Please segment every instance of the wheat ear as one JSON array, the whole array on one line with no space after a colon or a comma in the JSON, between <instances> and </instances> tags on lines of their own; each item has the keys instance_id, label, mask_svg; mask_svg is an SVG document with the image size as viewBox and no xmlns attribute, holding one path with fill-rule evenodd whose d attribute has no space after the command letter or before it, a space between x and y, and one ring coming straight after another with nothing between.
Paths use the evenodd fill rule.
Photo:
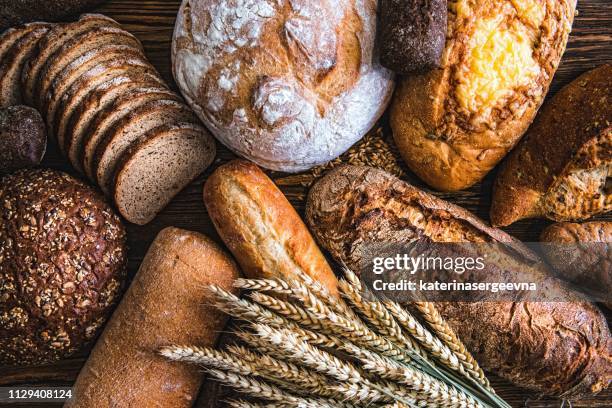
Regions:
<instances>
[{"instance_id":1,"label":"wheat ear","mask_svg":"<svg viewBox=\"0 0 612 408\"><path fill-rule=\"evenodd\" d=\"M484 372L451 327L443 318L433 303L429 302L414 302L414 304L427 324L434 332L439 339L445 344L456 354L463 365L471 374L473 378L490 391L494 392Z\"/></svg>"},{"instance_id":2,"label":"wheat ear","mask_svg":"<svg viewBox=\"0 0 612 408\"><path fill-rule=\"evenodd\" d=\"M265 403L255 403L243 400L228 400L224 402L229 406L227 407L234 408L291 408L291 405L280 403L272 403L268 402L264 404Z\"/></svg>"}]
</instances>

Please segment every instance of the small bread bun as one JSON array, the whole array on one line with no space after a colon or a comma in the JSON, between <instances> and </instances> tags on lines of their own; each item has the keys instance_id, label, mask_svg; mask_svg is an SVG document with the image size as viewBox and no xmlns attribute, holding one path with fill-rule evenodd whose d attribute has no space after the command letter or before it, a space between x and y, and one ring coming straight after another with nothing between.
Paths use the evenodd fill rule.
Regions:
<instances>
[{"instance_id":1,"label":"small bread bun","mask_svg":"<svg viewBox=\"0 0 612 408\"><path fill-rule=\"evenodd\" d=\"M373 54L376 25L376 0L350 0L345 2L300 0L266 0L238 1L184 0L177 17L172 47L174 76L183 95L202 120L218 139L235 153L269 169L292 172L302 171L336 158L366 134L386 108L393 89L392 74L377 63Z\"/></svg>"},{"instance_id":2,"label":"small bread bun","mask_svg":"<svg viewBox=\"0 0 612 408\"><path fill-rule=\"evenodd\" d=\"M94 338L106 319L120 291L126 272L126 233L119 219L96 191L68 175L55 170L21 170L0 180L0 286L0 364L25 365L51 362L70 355Z\"/></svg>"}]
</instances>

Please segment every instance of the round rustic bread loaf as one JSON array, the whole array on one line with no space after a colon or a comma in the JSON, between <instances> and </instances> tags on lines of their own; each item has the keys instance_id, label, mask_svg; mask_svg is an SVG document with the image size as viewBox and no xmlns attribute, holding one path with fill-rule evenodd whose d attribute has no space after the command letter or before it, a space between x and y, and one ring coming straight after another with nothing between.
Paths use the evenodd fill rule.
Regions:
<instances>
[{"instance_id":1,"label":"round rustic bread loaf","mask_svg":"<svg viewBox=\"0 0 612 408\"><path fill-rule=\"evenodd\" d=\"M173 63L174 75L183 95L216 137L234 152L269 169L294 172L304 170L337 157L365 135L386 108L393 89L392 74L379 65L374 54L374 42L376 26L376 0L349 0L344 2L299 0L263 0L241 1L184 0L177 17L173 42Z\"/></svg>"},{"instance_id":2,"label":"round rustic bread loaf","mask_svg":"<svg viewBox=\"0 0 612 408\"><path fill-rule=\"evenodd\" d=\"M47 144L47 136L44 122L38 111L30 107L20 105L9 107L5 109L0 109L0 174L7 173L19 169L38 165L41 161L45 153Z\"/></svg>"},{"instance_id":3,"label":"round rustic bread loaf","mask_svg":"<svg viewBox=\"0 0 612 408\"><path fill-rule=\"evenodd\" d=\"M66 174L51 170L21 170L0 180L0 295L0 364L26 365L48 362L69 356L94 337L106 319L120 291L126 270L126 233L119 219L96 191Z\"/></svg>"}]
</instances>

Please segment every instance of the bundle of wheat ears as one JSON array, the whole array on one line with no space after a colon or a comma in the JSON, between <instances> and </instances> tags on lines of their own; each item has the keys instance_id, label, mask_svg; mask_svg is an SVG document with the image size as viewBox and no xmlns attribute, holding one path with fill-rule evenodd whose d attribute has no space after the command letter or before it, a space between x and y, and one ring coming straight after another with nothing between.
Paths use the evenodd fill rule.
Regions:
<instances>
[{"instance_id":1,"label":"bundle of wheat ears","mask_svg":"<svg viewBox=\"0 0 612 408\"><path fill-rule=\"evenodd\" d=\"M399 304L388 300L380 301L365 289L356 275L347 270L340 284L341 298L332 295L321 285L305 275L294 281L275 279L240 279L234 284L246 292L243 299L215 286L209 288L215 295L217 307L245 323L235 332L244 344L228 345L224 351L194 346L169 346L160 351L166 358L202 365L212 377L244 394L248 400L228 401L230 407L283 407L318 408L363 407L511 407L496 395L478 364L430 302L414 302L409 305L414 314Z\"/></svg>"}]
</instances>

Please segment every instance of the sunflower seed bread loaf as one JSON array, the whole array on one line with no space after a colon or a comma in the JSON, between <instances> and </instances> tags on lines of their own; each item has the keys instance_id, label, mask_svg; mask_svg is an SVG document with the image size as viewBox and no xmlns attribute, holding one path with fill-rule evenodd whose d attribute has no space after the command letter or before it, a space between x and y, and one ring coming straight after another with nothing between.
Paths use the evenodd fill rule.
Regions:
<instances>
[{"instance_id":1,"label":"sunflower seed bread loaf","mask_svg":"<svg viewBox=\"0 0 612 408\"><path fill-rule=\"evenodd\" d=\"M61 151L76 169L98 185L107 196L113 198L123 217L132 223L143 224L149 222L165 207L167 203L205 169L213 160L215 153L214 140L182 98L168 87L156 70L147 59L140 41L113 19L99 14L84 14L75 22L51 25L40 23L9 30L0 39L0 55L14 55L18 60L10 65L3 59L0 65L1 102L20 100L40 110L50 139L55 139ZM182 130L164 136L169 140L149 140L150 131L162 125L177 126ZM133 174L132 169L138 169L138 173L146 182L146 186L123 182L126 173ZM156 145L155 152L137 147L141 145ZM164 153L159 150L160 146L170 149ZM164 177L158 177L157 171L163 171ZM149 153L131 154L136 150ZM154 154L157 160L150 160L150 154ZM130 171L122 168L129 163ZM119 184L121 193L115 192Z\"/></svg>"},{"instance_id":2,"label":"sunflower seed bread loaf","mask_svg":"<svg viewBox=\"0 0 612 408\"><path fill-rule=\"evenodd\" d=\"M95 190L66 174L52 170L39 169L19 171L0 179L0 275L0 364L26 365L47 363L71 356L96 337L118 299L126 276L127 268L126 232L118 216Z\"/></svg>"},{"instance_id":3,"label":"sunflower seed bread loaf","mask_svg":"<svg viewBox=\"0 0 612 408\"><path fill-rule=\"evenodd\" d=\"M265 0L243 1L184 0L177 16L172 47L174 77L184 97L217 139L237 154L269 169L292 172L302 171L334 159L363 137L383 112L389 101L393 88L392 74L377 63L374 49L377 4L375 0L322 1L300 0Z\"/></svg>"},{"instance_id":4,"label":"sunflower seed bread loaf","mask_svg":"<svg viewBox=\"0 0 612 408\"><path fill-rule=\"evenodd\" d=\"M490 215L492 225L505 226L524 218L544 217L557 221L583 221L594 215L612 210L612 192L610 182L612 171L612 64L607 64L585 73L559 91L543 108L524 139L510 155L496 178Z\"/></svg>"},{"instance_id":5,"label":"sunflower seed bread loaf","mask_svg":"<svg viewBox=\"0 0 612 408\"><path fill-rule=\"evenodd\" d=\"M391 123L394 139L405 162L424 182L437 189L447 191L461 190L478 182L508 153L528 128L545 96L565 48L573 20L576 0L547 1L543 0L496 0L486 1L448 0L448 23L446 44L442 56L441 68L402 78L395 93L391 110Z\"/></svg>"},{"instance_id":6,"label":"sunflower seed bread loaf","mask_svg":"<svg viewBox=\"0 0 612 408\"><path fill-rule=\"evenodd\" d=\"M546 302L439 302L435 305L483 367L518 385L539 393L575 397L596 393L607 387L612 377L612 341L605 318L597 308L588 303ZM357 271L365 260L360 257L367 242L384 242L407 243L420 235L435 242L504 242L512 244L519 249L523 246L502 231L488 227L480 220L465 210L421 191L407 183L383 171L367 167L343 166L333 170L317 182L309 193L306 211L307 223L320 244L336 259Z\"/></svg>"}]
</instances>

